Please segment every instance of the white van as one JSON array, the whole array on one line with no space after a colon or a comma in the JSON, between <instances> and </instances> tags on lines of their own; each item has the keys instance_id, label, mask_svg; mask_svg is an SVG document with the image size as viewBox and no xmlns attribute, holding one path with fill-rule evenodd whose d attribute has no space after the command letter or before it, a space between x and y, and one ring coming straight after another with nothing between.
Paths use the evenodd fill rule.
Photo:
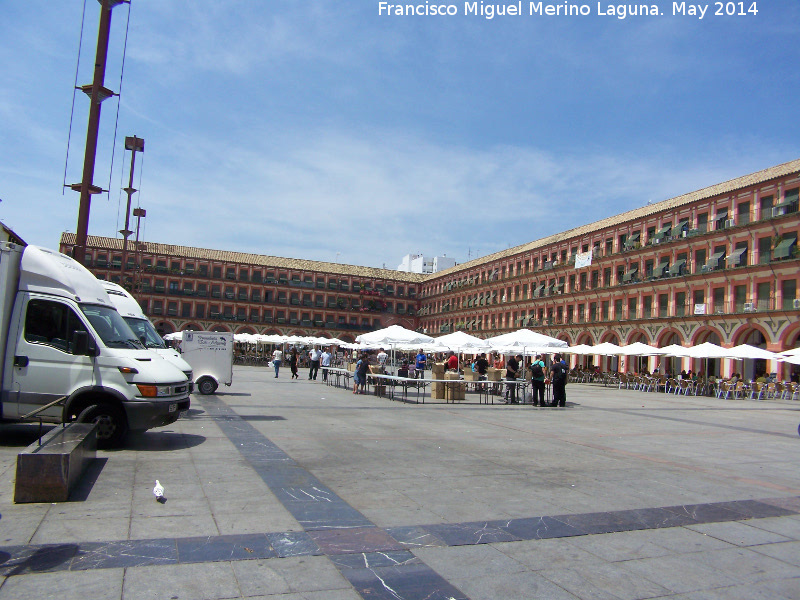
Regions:
<instances>
[{"instance_id":1,"label":"white van","mask_svg":"<svg viewBox=\"0 0 800 600\"><path fill-rule=\"evenodd\" d=\"M183 331L181 343L182 357L192 366L197 390L203 395L214 394L220 384L230 386L232 382L233 366L233 351L234 343L233 334L229 332L195 331Z\"/></svg>"},{"instance_id":2,"label":"white van","mask_svg":"<svg viewBox=\"0 0 800 600\"><path fill-rule=\"evenodd\" d=\"M19 420L35 410L49 406L36 416L49 424L73 421L98 423L98 446L107 447L119 444L128 431L141 431L170 424L190 407L189 382L182 371L145 348L116 310L100 282L87 269L71 258L55 251L24 244L0 223L0 404L0 419Z\"/></svg>"},{"instance_id":3,"label":"white van","mask_svg":"<svg viewBox=\"0 0 800 600\"><path fill-rule=\"evenodd\" d=\"M147 317L134 297L123 287L115 282L101 281L112 303L123 318L146 348L153 351L178 368L185 374L190 384L190 393L193 387L193 377L192 368L175 349L168 348Z\"/></svg>"}]
</instances>

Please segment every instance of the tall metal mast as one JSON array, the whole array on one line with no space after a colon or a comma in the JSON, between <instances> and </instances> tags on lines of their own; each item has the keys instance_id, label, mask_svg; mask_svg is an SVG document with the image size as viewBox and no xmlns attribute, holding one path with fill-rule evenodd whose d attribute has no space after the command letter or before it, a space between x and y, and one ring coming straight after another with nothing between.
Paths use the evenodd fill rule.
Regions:
<instances>
[{"instance_id":1,"label":"tall metal mast","mask_svg":"<svg viewBox=\"0 0 800 600\"><path fill-rule=\"evenodd\" d=\"M71 189L80 192L80 201L74 252L74 259L84 265L85 259L91 196L104 191L99 187L94 185L93 181L101 108L101 103L115 93L104 87L104 83L111 19L112 8L130 0L98 0L101 6L99 27L93 83L79 88L90 97L90 108L84 159L82 182L70 185Z\"/></svg>"}]
</instances>

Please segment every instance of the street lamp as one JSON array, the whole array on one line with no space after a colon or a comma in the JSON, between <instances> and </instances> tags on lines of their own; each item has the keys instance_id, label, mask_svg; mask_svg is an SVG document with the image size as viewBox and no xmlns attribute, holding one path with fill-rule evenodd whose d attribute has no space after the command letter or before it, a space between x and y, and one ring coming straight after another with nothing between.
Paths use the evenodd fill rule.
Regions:
<instances>
[{"instance_id":1,"label":"street lamp","mask_svg":"<svg viewBox=\"0 0 800 600\"><path fill-rule=\"evenodd\" d=\"M127 195L127 199L124 229L119 232L124 236L122 262L121 269L121 280L124 286L125 280L124 272L127 264L128 238L133 232L129 228L129 223L132 195L137 191L133 186L135 159L136 152L144 152L144 139L134 136L125 138L125 150L131 151L131 162L129 174L129 182L128 187L123 188ZM137 245L138 243L138 235L137 237Z\"/></svg>"},{"instance_id":2,"label":"street lamp","mask_svg":"<svg viewBox=\"0 0 800 600\"><path fill-rule=\"evenodd\" d=\"M139 279L140 268L139 257L139 253L140 249L139 244L139 239L140 223L142 218L146 217L146 210L142 208L134 208L132 214L137 218L136 231L135 253L134 276L134 286L133 294L138 291L137 286Z\"/></svg>"}]
</instances>

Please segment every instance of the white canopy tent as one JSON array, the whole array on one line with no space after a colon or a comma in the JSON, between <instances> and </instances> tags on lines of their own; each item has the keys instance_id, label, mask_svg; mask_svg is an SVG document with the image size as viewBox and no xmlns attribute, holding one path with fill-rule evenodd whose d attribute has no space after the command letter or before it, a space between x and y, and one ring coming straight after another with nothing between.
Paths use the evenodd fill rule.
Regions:
<instances>
[{"instance_id":1,"label":"white canopy tent","mask_svg":"<svg viewBox=\"0 0 800 600\"><path fill-rule=\"evenodd\" d=\"M464 352L469 353L469 351L480 352L491 350L491 347L486 340L473 336L462 331L457 331L452 333L435 338L435 344L430 347L433 351L444 351L451 350L455 352Z\"/></svg>"},{"instance_id":2,"label":"white canopy tent","mask_svg":"<svg viewBox=\"0 0 800 600\"><path fill-rule=\"evenodd\" d=\"M747 359L777 360L781 357L777 354L748 344L742 344L727 350L736 358Z\"/></svg>"},{"instance_id":3,"label":"white canopy tent","mask_svg":"<svg viewBox=\"0 0 800 600\"><path fill-rule=\"evenodd\" d=\"M592 354L603 356L617 356L621 355L621 347L615 344L608 342L604 342L591 347L593 350Z\"/></svg>"},{"instance_id":4,"label":"white canopy tent","mask_svg":"<svg viewBox=\"0 0 800 600\"><path fill-rule=\"evenodd\" d=\"M398 325L393 325L386 328L360 335L355 340L364 348L371 348L390 347L392 351L392 363L394 363L394 354L396 349L413 349L425 344L435 344L435 338L421 333L409 330Z\"/></svg>"},{"instance_id":5,"label":"white canopy tent","mask_svg":"<svg viewBox=\"0 0 800 600\"><path fill-rule=\"evenodd\" d=\"M565 341L527 329L521 329L514 332L507 333L484 340L491 348L495 352L506 354L515 353L519 353L527 355L550 352L557 352L566 350L569 346Z\"/></svg>"},{"instance_id":6,"label":"white canopy tent","mask_svg":"<svg viewBox=\"0 0 800 600\"><path fill-rule=\"evenodd\" d=\"M566 354L585 355L592 355L596 354L593 346L582 344L577 345L569 347L560 351Z\"/></svg>"},{"instance_id":7,"label":"white canopy tent","mask_svg":"<svg viewBox=\"0 0 800 600\"><path fill-rule=\"evenodd\" d=\"M619 355L630 356L658 356L667 354L662 349L639 342L636 342L620 347Z\"/></svg>"}]
</instances>

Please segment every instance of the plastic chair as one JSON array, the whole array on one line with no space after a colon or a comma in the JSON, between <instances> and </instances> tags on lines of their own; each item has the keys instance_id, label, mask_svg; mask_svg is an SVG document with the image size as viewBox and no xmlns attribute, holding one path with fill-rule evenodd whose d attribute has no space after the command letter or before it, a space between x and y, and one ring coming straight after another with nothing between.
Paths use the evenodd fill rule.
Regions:
<instances>
[{"instance_id":1,"label":"plastic chair","mask_svg":"<svg viewBox=\"0 0 800 600\"><path fill-rule=\"evenodd\" d=\"M764 384L754 381L751 385L750 394L749 399L762 400L764 391Z\"/></svg>"},{"instance_id":2,"label":"plastic chair","mask_svg":"<svg viewBox=\"0 0 800 600\"><path fill-rule=\"evenodd\" d=\"M629 385L629 379L627 375L628 374L620 374L618 380L618 389L622 389L623 386L627 389Z\"/></svg>"},{"instance_id":3,"label":"plastic chair","mask_svg":"<svg viewBox=\"0 0 800 600\"><path fill-rule=\"evenodd\" d=\"M723 381L719 383L716 396L719 399L727 399L731 393L731 383Z\"/></svg>"},{"instance_id":4,"label":"plastic chair","mask_svg":"<svg viewBox=\"0 0 800 600\"><path fill-rule=\"evenodd\" d=\"M767 399L775 399L776 395L777 388L775 383L768 383L765 388L764 394Z\"/></svg>"}]
</instances>

